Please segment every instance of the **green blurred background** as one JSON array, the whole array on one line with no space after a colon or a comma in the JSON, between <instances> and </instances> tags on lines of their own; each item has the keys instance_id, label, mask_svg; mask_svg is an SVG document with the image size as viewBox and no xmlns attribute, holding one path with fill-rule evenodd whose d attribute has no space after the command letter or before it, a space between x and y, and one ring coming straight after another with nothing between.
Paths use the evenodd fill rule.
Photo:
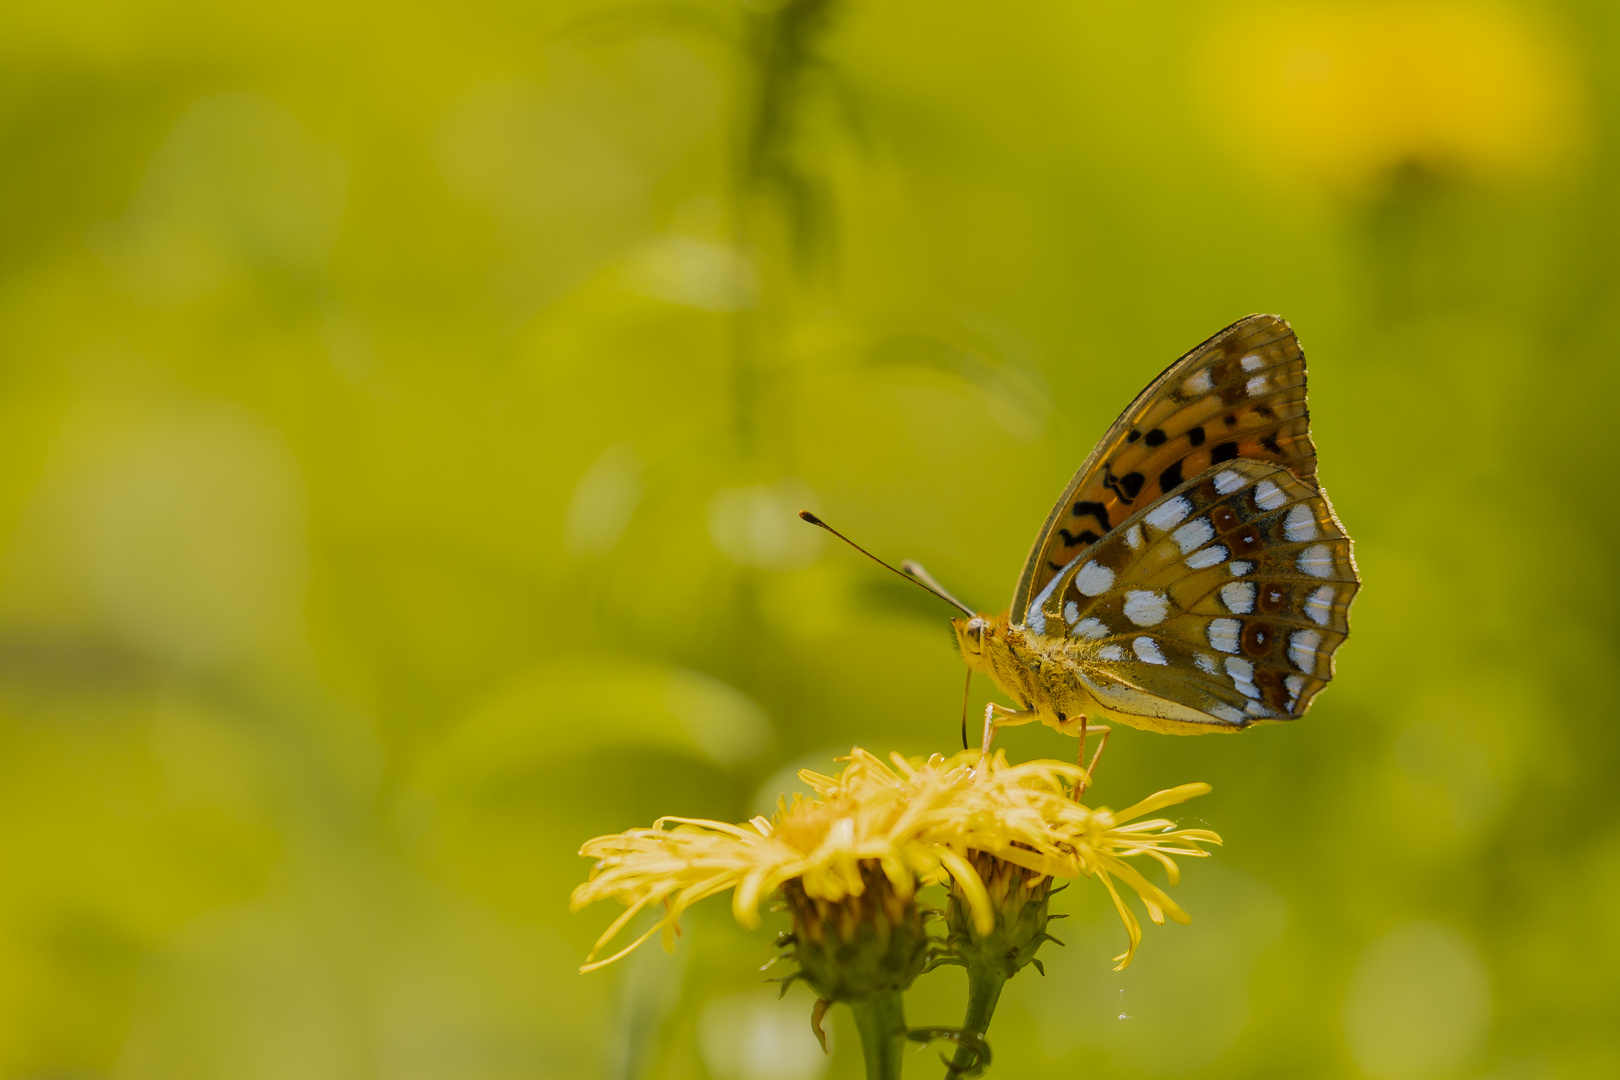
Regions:
<instances>
[{"instance_id":1,"label":"green blurred background","mask_svg":"<svg viewBox=\"0 0 1620 1080\"><path fill-rule=\"evenodd\" d=\"M1094 883L1064 893L1066 948L1009 987L991 1034L1001 1076L1537 1079L1620 1075L1620 817L1616 813L1616 395L1620 388L1620 10L1609 0L1468 4L674 2L670 3L7 4L0 23L0 1076L121 1080L543 1078L802 1080L859 1074L853 1027L837 1014L831 1060L813 1048L803 987L778 1004L759 980L771 933L737 930L721 900L697 910L674 957L652 948L590 977L574 971L613 910L568 914L581 840L673 813L741 820L852 744L917 753L956 747L961 672L941 606L793 519L808 506L888 557L914 556L977 605L1003 607L1034 529L1105 424L1170 359L1255 310L1289 317L1308 352L1321 466L1366 578L1336 682L1306 720L1223 740L1116 734L1095 797L1114 806L1189 779L1216 785L1182 817L1228 839L1178 890L1194 925L1152 928L1134 967L1110 971L1124 934ZM925 978L909 1002L914 1024L960 1019L960 973ZM1015 756L1070 755L1074 742L1026 728L1005 737ZM942 1072L920 1048L910 1073Z\"/></svg>"}]
</instances>

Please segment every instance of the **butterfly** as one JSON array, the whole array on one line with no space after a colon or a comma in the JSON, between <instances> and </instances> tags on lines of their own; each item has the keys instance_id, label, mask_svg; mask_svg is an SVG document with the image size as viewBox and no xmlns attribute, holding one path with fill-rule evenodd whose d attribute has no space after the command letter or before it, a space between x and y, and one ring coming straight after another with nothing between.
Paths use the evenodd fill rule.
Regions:
<instances>
[{"instance_id":1,"label":"butterfly","mask_svg":"<svg viewBox=\"0 0 1620 1080\"><path fill-rule=\"evenodd\" d=\"M1349 539L1317 479L1317 454L1309 432L1305 358L1290 326L1278 316L1259 314L1231 324L1169 366L1120 415L1071 480L1035 538L1006 613L973 613L952 621L968 669L985 674L1019 707L990 706L986 720L986 750L995 727L1039 721L1064 732L1081 734L1100 717L1148 730L1180 734L1241 731L1258 723L1299 718L1334 674L1334 653L1349 634L1349 608L1360 582ZM948 598L914 563L907 571Z\"/></svg>"}]
</instances>

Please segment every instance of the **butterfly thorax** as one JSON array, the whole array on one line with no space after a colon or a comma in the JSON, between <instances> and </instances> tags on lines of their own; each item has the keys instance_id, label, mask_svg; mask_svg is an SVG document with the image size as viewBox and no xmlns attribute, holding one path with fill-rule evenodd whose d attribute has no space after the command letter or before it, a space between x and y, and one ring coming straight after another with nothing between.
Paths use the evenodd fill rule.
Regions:
<instances>
[{"instance_id":1,"label":"butterfly thorax","mask_svg":"<svg viewBox=\"0 0 1620 1080\"><path fill-rule=\"evenodd\" d=\"M967 620L953 620L963 657L970 668L987 676L1021 709L1038 714L1043 723L1068 732L1084 714L1095 720L1099 712L1096 701L1087 693L1079 674L1087 665L1088 643L1034 633L1029 628L1010 624L1008 611L995 616L981 614Z\"/></svg>"}]
</instances>

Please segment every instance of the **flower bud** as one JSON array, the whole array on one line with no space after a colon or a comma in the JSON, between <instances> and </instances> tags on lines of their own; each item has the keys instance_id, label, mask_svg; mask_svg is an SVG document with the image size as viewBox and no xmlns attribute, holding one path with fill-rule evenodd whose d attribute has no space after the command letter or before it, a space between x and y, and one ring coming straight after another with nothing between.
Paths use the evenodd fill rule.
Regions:
<instances>
[{"instance_id":1,"label":"flower bud","mask_svg":"<svg viewBox=\"0 0 1620 1080\"><path fill-rule=\"evenodd\" d=\"M782 889L793 924L790 943L802 977L821 999L837 1002L863 1001L881 993L904 991L922 971L929 957L930 942L914 895L901 896L877 865L863 863L860 873L863 889L835 901L809 896L798 879L785 882Z\"/></svg>"},{"instance_id":2,"label":"flower bud","mask_svg":"<svg viewBox=\"0 0 1620 1080\"><path fill-rule=\"evenodd\" d=\"M979 932L969 901L959 884L950 890L947 917L950 950L970 970L990 970L1008 979L1031 962L1041 969L1036 953L1046 940L1057 940L1046 934L1053 878L983 852L971 852L968 860L984 885L995 922L988 933Z\"/></svg>"}]
</instances>

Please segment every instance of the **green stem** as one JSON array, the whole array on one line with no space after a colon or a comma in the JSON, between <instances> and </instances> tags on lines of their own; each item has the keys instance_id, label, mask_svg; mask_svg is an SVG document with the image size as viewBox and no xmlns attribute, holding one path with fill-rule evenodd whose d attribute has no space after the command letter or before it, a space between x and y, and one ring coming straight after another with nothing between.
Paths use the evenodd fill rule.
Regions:
<instances>
[{"instance_id":1,"label":"green stem","mask_svg":"<svg viewBox=\"0 0 1620 1080\"><path fill-rule=\"evenodd\" d=\"M962 1030L984 1038L1007 978L1003 970L986 965L970 965L968 969L969 999ZM945 1080L952 1080L975 1065L977 1056L971 1047L959 1043Z\"/></svg>"},{"instance_id":2,"label":"green stem","mask_svg":"<svg viewBox=\"0 0 1620 1080\"><path fill-rule=\"evenodd\" d=\"M884 991L864 1000L851 1003L863 1046L867 1080L899 1080L906 1032L902 997L900 991Z\"/></svg>"}]
</instances>

